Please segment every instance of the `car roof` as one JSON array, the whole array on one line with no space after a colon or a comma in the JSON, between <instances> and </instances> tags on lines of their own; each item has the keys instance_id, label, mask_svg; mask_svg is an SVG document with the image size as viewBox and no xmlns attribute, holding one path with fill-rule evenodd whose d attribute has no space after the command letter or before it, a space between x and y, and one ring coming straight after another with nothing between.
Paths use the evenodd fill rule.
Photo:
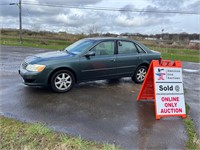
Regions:
<instances>
[{"instance_id":1,"label":"car roof","mask_svg":"<svg viewBox=\"0 0 200 150\"><path fill-rule=\"evenodd\" d=\"M137 41L130 39L126 38L114 37L93 37L89 38L85 38L83 39L88 40L86 39L91 40L101 41L106 40L122 40L134 42L140 45L141 45L141 43Z\"/></svg>"},{"instance_id":2,"label":"car roof","mask_svg":"<svg viewBox=\"0 0 200 150\"><path fill-rule=\"evenodd\" d=\"M126 38L114 37L93 37L89 38L84 38L87 39L96 40L98 41L101 40L99 41L104 40L122 40L133 41L135 40L131 40Z\"/></svg>"}]
</instances>

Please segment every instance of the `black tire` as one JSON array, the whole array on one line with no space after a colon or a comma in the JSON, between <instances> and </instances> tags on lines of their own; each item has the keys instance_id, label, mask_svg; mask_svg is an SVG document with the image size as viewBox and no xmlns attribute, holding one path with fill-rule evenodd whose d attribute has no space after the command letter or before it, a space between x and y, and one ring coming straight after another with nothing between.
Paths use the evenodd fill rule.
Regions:
<instances>
[{"instance_id":1,"label":"black tire","mask_svg":"<svg viewBox=\"0 0 200 150\"><path fill-rule=\"evenodd\" d=\"M132 75L132 80L136 82L134 83L139 83L139 84L143 83L144 79L148 69L146 66L139 66L136 70L133 76Z\"/></svg>"},{"instance_id":2,"label":"black tire","mask_svg":"<svg viewBox=\"0 0 200 150\"><path fill-rule=\"evenodd\" d=\"M74 87L75 79L73 73L69 72L71 71L65 70L60 70L56 72L55 72L52 76L50 80L50 84L51 88L54 92L58 92L60 93L67 92L72 89L73 85Z\"/></svg>"}]
</instances>

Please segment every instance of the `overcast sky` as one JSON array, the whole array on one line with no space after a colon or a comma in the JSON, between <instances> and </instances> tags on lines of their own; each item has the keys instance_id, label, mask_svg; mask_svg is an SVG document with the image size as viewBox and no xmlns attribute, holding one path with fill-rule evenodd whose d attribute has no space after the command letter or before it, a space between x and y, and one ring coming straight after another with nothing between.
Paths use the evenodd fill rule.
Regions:
<instances>
[{"instance_id":1,"label":"overcast sky","mask_svg":"<svg viewBox=\"0 0 200 150\"><path fill-rule=\"evenodd\" d=\"M42 30L53 31L57 32L62 31L72 33L87 33L91 28L95 28L98 32L105 33L109 32L112 33L123 33L125 32L134 33L153 34L160 33L163 28L164 32L173 33L179 33L183 32L192 33L200 33L200 0L22 0L22 16L23 28L27 29L36 30ZM19 28L19 10L17 5L7 5L10 3L18 3L18 0L1 0L0 4L6 4L4 5L0 5L0 16L1 28ZM176 14L137 12L115 11L110 11L83 9L78 8L100 8L124 10L134 11L137 10L164 11L193 12L197 14ZM52 6L43 6L46 4L50 4ZM68 8L72 6L76 8ZM31 4L37 4L35 5L29 5Z\"/></svg>"}]
</instances>

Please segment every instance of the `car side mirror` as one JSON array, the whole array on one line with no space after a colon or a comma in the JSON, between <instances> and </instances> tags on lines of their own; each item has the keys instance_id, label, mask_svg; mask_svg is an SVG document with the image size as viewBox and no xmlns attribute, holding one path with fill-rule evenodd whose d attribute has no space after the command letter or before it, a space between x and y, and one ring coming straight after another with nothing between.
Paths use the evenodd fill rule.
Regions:
<instances>
[{"instance_id":1,"label":"car side mirror","mask_svg":"<svg viewBox=\"0 0 200 150\"><path fill-rule=\"evenodd\" d=\"M122 46L122 44L119 40L118 45L118 46Z\"/></svg>"},{"instance_id":2,"label":"car side mirror","mask_svg":"<svg viewBox=\"0 0 200 150\"><path fill-rule=\"evenodd\" d=\"M95 52L94 51L90 51L85 54L86 57L95 56Z\"/></svg>"}]
</instances>

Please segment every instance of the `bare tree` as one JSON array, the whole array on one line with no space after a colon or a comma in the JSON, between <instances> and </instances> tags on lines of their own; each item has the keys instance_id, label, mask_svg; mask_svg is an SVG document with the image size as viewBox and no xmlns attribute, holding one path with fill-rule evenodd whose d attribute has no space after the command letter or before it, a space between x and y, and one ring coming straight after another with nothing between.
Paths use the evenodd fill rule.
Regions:
<instances>
[{"instance_id":1,"label":"bare tree","mask_svg":"<svg viewBox=\"0 0 200 150\"><path fill-rule=\"evenodd\" d=\"M32 28L33 31L38 33L39 31L40 33L41 26L38 24L34 24L33 23Z\"/></svg>"},{"instance_id":2,"label":"bare tree","mask_svg":"<svg viewBox=\"0 0 200 150\"><path fill-rule=\"evenodd\" d=\"M88 33L89 35L93 35L98 33L98 27L94 25L92 25L88 27Z\"/></svg>"}]
</instances>

